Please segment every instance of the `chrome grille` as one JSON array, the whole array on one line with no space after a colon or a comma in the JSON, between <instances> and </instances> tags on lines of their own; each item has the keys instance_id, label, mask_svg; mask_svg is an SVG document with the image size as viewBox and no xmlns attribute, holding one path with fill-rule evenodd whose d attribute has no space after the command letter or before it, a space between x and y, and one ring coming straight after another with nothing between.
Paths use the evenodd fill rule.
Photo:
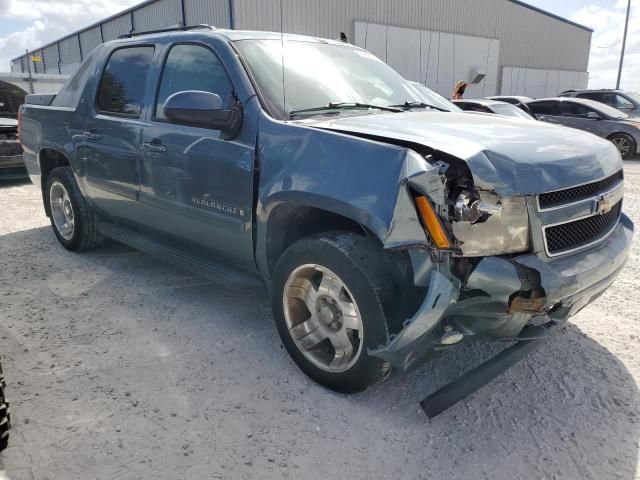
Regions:
<instances>
[{"instance_id":1,"label":"chrome grille","mask_svg":"<svg viewBox=\"0 0 640 480\"><path fill-rule=\"evenodd\" d=\"M623 171L621 170L614 174L601 180L583 185L578 186L552 192L544 193L539 196L539 203L540 209L544 209L563 205L587 199L609 190L623 180Z\"/></svg>"},{"instance_id":2,"label":"chrome grille","mask_svg":"<svg viewBox=\"0 0 640 480\"><path fill-rule=\"evenodd\" d=\"M547 252L552 255L559 254L582 248L597 242L607 236L609 232L613 229L619 220L622 208L622 202L621 200L607 212L601 215L595 215L558 225L546 227L544 233Z\"/></svg>"}]
</instances>

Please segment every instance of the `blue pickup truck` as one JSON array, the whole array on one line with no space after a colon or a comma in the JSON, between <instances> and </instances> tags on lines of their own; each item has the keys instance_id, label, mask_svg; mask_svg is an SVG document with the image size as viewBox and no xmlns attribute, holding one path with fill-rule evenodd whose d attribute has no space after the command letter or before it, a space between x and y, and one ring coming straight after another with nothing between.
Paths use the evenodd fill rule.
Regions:
<instances>
[{"instance_id":1,"label":"blue pickup truck","mask_svg":"<svg viewBox=\"0 0 640 480\"><path fill-rule=\"evenodd\" d=\"M627 260L634 226L623 212L623 169L620 155L611 143L578 130L504 117L464 114L441 99L438 104L369 52L341 42L301 36L204 28L131 35L97 47L57 96L28 96L19 120L25 160L32 181L42 188L43 207L62 246L76 252L96 246L104 235L241 288L257 280L269 288L276 325L285 347L300 368L315 381L341 392L356 392L385 379L393 367L405 371L441 350L480 339L521 343L542 338L601 294L613 282Z\"/></svg>"}]
</instances>

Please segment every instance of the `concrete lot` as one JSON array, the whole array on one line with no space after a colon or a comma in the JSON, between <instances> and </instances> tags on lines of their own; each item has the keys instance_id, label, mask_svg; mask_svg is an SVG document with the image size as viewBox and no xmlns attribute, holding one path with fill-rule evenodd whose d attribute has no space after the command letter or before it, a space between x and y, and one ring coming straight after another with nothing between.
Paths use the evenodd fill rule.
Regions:
<instances>
[{"instance_id":1,"label":"concrete lot","mask_svg":"<svg viewBox=\"0 0 640 480\"><path fill-rule=\"evenodd\" d=\"M0 350L7 378L13 425L9 448L0 455L0 468L8 479L295 479L583 479L640 478L637 465L640 428L640 300L640 249L637 239L626 271L603 297L570 321L565 332L473 396L430 422L418 407L419 399L495 352L495 346L480 345L454 351L408 375L396 375L379 387L355 396L337 395L308 381L285 354L273 326L268 301L263 295L230 291L113 242L86 254L67 253L57 242L42 209L40 193L29 182L0 184ZM640 161L626 163L626 212L640 225Z\"/></svg>"}]
</instances>

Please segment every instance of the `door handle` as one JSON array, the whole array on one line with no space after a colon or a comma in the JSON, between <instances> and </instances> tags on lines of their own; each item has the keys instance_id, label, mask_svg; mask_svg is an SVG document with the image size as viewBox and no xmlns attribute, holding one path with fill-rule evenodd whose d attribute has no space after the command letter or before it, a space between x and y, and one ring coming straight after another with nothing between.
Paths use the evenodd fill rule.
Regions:
<instances>
[{"instance_id":1,"label":"door handle","mask_svg":"<svg viewBox=\"0 0 640 480\"><path fill-rule=\"evenodd\" d=\"M83 137L88 140L97 140L101 139L101 135L97 133L97 129L91 129L82 133Z\"/></svg>"},{"instance_id":2,"label":"door handle","mask_svg":"<svg viewBox=\"0 0 640 480\"><path fill-rule=\"evenodd\" d=\"M165 152L167 151L167 147L163 145L158 141L153 140L155 141L148 142L144 142L142 145L144 150L152 152Z\"/></svg>"}]
</instances>

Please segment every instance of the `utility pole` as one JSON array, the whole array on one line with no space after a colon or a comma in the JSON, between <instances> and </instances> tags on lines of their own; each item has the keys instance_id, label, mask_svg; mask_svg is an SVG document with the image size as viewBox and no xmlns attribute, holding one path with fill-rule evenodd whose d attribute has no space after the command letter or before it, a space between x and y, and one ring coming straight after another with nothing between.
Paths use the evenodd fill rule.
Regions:
<instances>
[{"instance_id":1,"label":"utility pole","mask_svg":"<svg viewBox=\"0 0 640 480\"><path fill-rule=\"evenodd\" d=\"M626 18L623 37L621 51L619 66L618 74L617 78L616 89L619 89L620 87L621 76L623 63L627 36L628 26L630 14L631 0L628 0Z\"/></svg>"}]
</instances>

